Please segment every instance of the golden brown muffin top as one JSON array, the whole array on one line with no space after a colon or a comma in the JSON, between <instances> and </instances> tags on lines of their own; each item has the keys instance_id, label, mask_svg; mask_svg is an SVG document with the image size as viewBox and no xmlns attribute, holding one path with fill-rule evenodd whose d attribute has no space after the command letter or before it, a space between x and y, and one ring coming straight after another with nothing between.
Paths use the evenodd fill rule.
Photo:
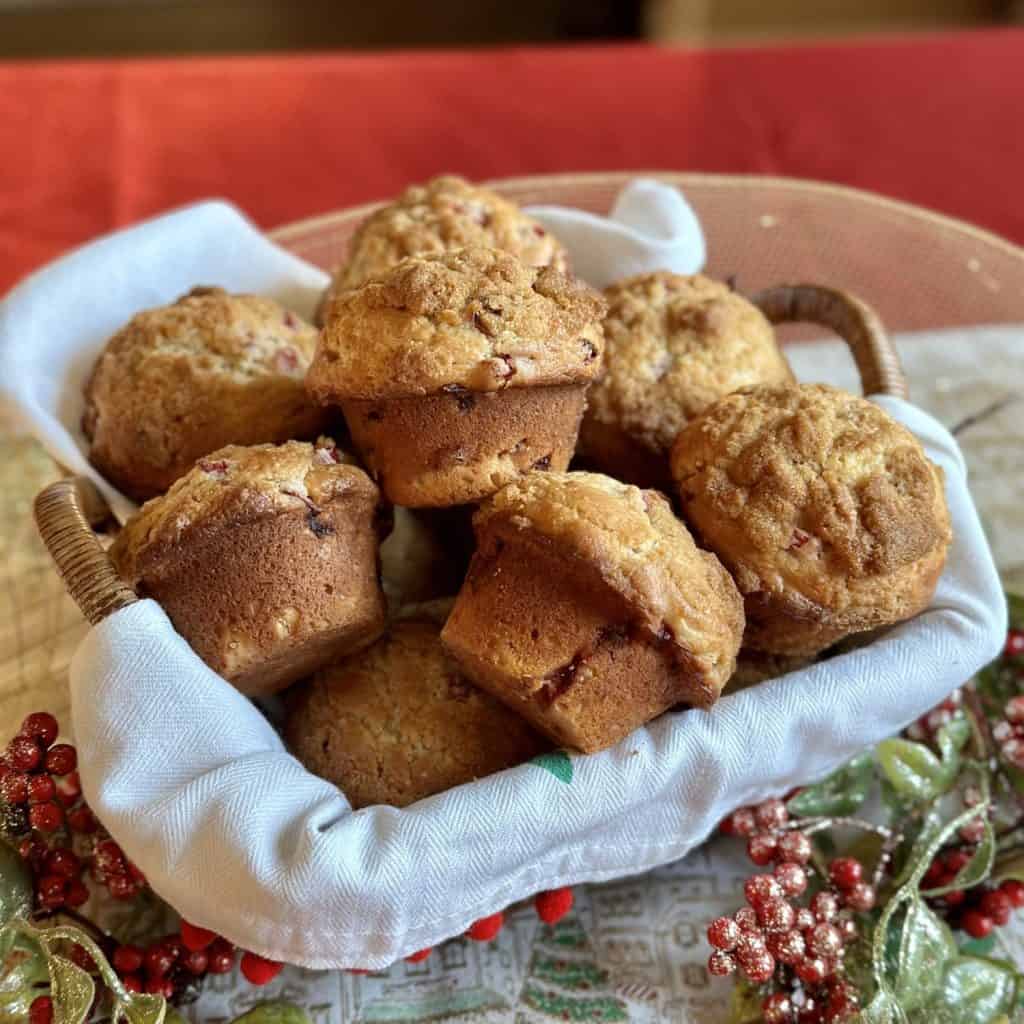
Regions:
<instances>
[{"instance_id":1,"label":"golden brown muffin top","mask_svg":"<svg viewBox=\"0 0 1024 1024\"><path fill-rule=\"evenodd\" d=\"M170 365L187 359L195 376L223 376L240 383L264 376L282 376L301 381L312 359L317 339L316 329L273 300L255 295L231 294L219 287L197 287L170 305L138 313L107 342L87 387L86 398L88 406L101 406L106 401L134 400L140 405L160 399L160 386ZM93 417L87 413L86 424Z\"/></svg>"},{"instance_id":2,"label":"golden brown muffin top","mask_svg":"<svg viewBox=\"0 0 1024 1024\"><path fill-rule=\"evenodd\" d=\"M315 528L315 518L325 504L344 495L361 496L376 502L380 492L363 470L330 439L322 438L315 444L293 441L280 445L226 446L202 458L163 495L146 502L118 534L109 552L123 578L138 581L148 566L171 550L193 531L238 524L285 512L304 511Z\"/></svg>"},{"instance_id":3,"label":"golden brown muffin top","mask_svg":"<svg viewBox=\"0 0 1024 1024\"><path fill-rule=\"evenodd\" d=\"M381 642L323 671L296 693L285 730L290 748L309 770L338 785L355 808L376 804L405 806L430 795L523 762L542 751L547 745L518 715L467 681L440 645L438 617L430 607L406 612Z\"/></svg>"},{"instance_id":4,"label":"golden brown muffin top","mask_svg":"<svg viewBox=\"0 0 1024 1024\"><path fill-rule=\"evenodd\" d=\"M753 304L724 284L701 275L686 276L660 271L627 278L604 290L610 308L604 322L606 342L604 376L588 391L588 417L617 427L653 451L666 453L685 423L721 397L744 386L761 383L780 384L793 381L792 372L776 343L772 325Z\"/></svg>"},{"instance_id":5,"label":"golden brown muffin top","mask_svg":"<svg viewBox=\"0 0 1024 1024\"><path fill-rule=\"evenodd\" d=\"M918 440L876 404L829 386L808 385L747 388L720 401L686 427L675 444L671 461L686 515L708 547L721 556L745 594L788 592L817 606L840 610L857 601L887 602L884 581L937 557L941 562L951 538L941 471L927 459Z\"/></svg>"},{"instance_id":6,"label":"golden brown muffin top","mask_svg":"<svg viewBox=\"0 0 1024 1024\"><path fill-rule=\"evenodd\" d=\"M547 230L513 203L489 189L472 184L460 177L445 175L410 187L397 199L379 209L363 222L352 240L348 262L340 269L332 286L335 291L360 285L370 278L381 276L407 257L470 247L487 247L509 252L529 266L551 266L565 272L569 267L564 248Z\"/></svg>"},{"instance_id":7,"label":"golden brown muffin top","mask_svg":"<svg viewBox=\"0 0 1024 1024\"><path fill-rule=\"evenodd\" d=\"M317 330L272 300L250 295L232 295L219 288L197 288L171 305L141 312L107 341L86 384L82 429L92 444L89 457L109 478L137 498L164 491L199 456L226 443L252 443L315 436L324 415L304 393L303 380L315 350Z\"/></svg>"},{"instance_id":8,"label":"golden brown muffin top","mask_svg":"<svg viewBox=\"0 0 1024 1024\"><path fill-rule=\"evenodd\" d=\"M592 380L600 370L603 345L601 322L606 306L600 295L584 283L551 268L532 268L499 250L476 248L405 260L386 275L337 296L331 304L306 385L320 402L341 398L370 399L430 394L449 389L493 391L509 387L578 383Z\"/></svg>"},{"instance_id":9,"label":"golden brown muffin top","mask_svg":"<svg viewBox=\"0 0 1024 1024\"><path fill-rule=\"evenodd\" d=\"M743 603L732 580L714 555L698 549L685 525L673 513L668 500L658 491L641 489L600 474L581 472L533 472L510 484L482 503L473 520L478 533L489 530L518 538L530 532L560 547L565 553L596 568L605 584L625 598L654 639L675 645L698 665L718 691L733 673L736 652L744 626Z\"/></svg>"}]
</instances>

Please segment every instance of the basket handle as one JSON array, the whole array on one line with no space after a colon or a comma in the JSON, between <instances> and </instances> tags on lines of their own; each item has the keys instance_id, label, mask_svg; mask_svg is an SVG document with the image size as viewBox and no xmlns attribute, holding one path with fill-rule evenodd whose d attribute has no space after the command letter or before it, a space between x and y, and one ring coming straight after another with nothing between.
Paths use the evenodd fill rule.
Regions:
<instances>
[{"instance_id":1,"label":"basket handle","mask_svg":"<svg viewBox=\"0 0 1024 1024\"><path fill-rule=\"evenodd\" d=\"M857 366L865 395L884 394L902 398L908 398L907 381L898 355L877 314L859 298L847 292L819 285L801 284L772 287L756 293L750 299L773 324L788 322L807 322L829 327L846 342Z\"/></svg>"},{"instance_id":2,"label":"basket handle","mask_svg":"<svg viewBox=\"0 0 1024 1024\"><path fill-rule=\"evenodd\" d=\"M111 513L107 503L93 483L85 477L70 477L52 483L37 495L34 504L34 517L38 531L68 591L88 621L94 626L114 612L139 600L134 591L120 579L112 562L93 531L93 527L109 518Z\"/></svg>"}]
</instances>

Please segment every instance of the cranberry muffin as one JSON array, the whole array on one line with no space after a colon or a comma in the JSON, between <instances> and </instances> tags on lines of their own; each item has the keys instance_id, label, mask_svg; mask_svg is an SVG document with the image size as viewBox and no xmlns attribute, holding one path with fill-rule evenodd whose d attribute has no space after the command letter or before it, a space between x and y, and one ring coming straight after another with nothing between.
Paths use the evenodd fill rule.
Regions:
<instances>
[{"instance_id":1,"label":"cranberry muffin","mask_svg":"<svg viewBox=\"0 0 1024 1024\"><path fill-rule=\"evenodd\" d=\"M594 466L616 477L642 486L672 487L668 464L670 447L686 422L723 396L748 385L793 383L793 374L775 339L773 328L758 308L725 284L701 275L686 276L660 271L628 278L605 289L609 310L604 322L606 341L604 375L591 388L580 437L580 449Z\"/></svg>"},{"instance_id":2,"label":"cranberry muffin","mask_svg":"<svg viewBox=\"0 0 1024 1024\"><path fill-rule=\"evenodd\" d=\"M381 207L365 220L352 239L347 262L339 269L327 291L317 321L322 323L327 304L334 294L385 274L407 257L435 254L462 248L485 247L509 252L529 266L549 266L567 272L569 264L565 249L539 222L525 214L515 203L484 187L472 184L459 176L443 175L424 183L411 186L397 199Z\"/></svg>"},{"instance_id":3,"label":"cranberry muffin","mask_svg":"<svg viewBox=\"0 0 1024 1024\"><path fill-rule=\"evenodd\" d=\"M724 398L685 427L672 450L672 469L685 516L705 546L724 562L744 595L747 620L746 647L774 655L813 655L848 635L896 623L915 615L930 603L952 537L941 470L928 460L916 438L876 404L825 385L749 388Z\"/></svg>"},{"instance_id":4,"label":"cranberry muffin","mask_svg":"<svg viewBox=\"0 0 1024 1024\"><path fill-rule=\"evenodd\" d=\"M285 734L290 749L308 770L339 786L354 808L380 804L404 807L426 797L526 761L544 750L547 745L526 723L497 700L468 682L442 648L438 634L447 609L415 609L393 624L387 635L370 648L323 669L310 681L291 691Z\"/></svg>"},{"instance_id":5,"label":"cranberry muffin","mask_svg":"<svg viewBox=\"0 0 1024 1024\"><path fill-rule=\"evenodd\" d=\"M248 295L232 295L219 288L197 288L168 306L141 312L105 343L86 385L83 430L90 443L89 460L109 480L136 501L162 493L199 458L227 444L250 444L314 438L325 429L327 417L308 397L302 384L316 345L316 329L271 299Z\"/></svg>"},{"instance_id":6,"label":"cranberry muffin","mask_svg":"<svg viewBox=\"0 0 1024 1024\"><path fill-rule=\"evenodd\" d=\"M326 438L315 445L299 442L248 447L227 446L203 458L164 495L147 502L118 535L109 553L121 576L142 596L158 601L176 628L208 666L248 695L264 695L278 691L327 662L373 641L384 627L385 604L378 578L378 544L387 521L381 513L378 490L371 480Z\"/></svg>"},{"instance_id":7,"label":"cranberry muffin","mask_svg":"<svg viewBox=\"0 0 1024 1024\"><path fill-rule=\"evenodd\" d=\"M491 249L468 249L404 261L383 277L341 294L332 305L305 383L316 401L341 405L355 446L390 501L408 507L443 507L479 501L530 468L564 470L574 451L588 386L601 370L603 298L589 287L552 268L528 267L510 254Z\"/></svg>"},{"instance_id":8,"label":"cranberry muffin","mask_svg":"<svg viewBox=\"0 0 1024 1024\"><path fill-rule=\"evenodd\" d=\"M478 548L441 637L444 644L472 680L495 695L560 744L589 753L606 748L667 709L679 704L710 708L732 674L743 629L742 601L731 578L714 556L699 549L660 491L643 490L595 473L531 473L510 484L482 504L474 517Z\"/></svg>"}]
</instances>

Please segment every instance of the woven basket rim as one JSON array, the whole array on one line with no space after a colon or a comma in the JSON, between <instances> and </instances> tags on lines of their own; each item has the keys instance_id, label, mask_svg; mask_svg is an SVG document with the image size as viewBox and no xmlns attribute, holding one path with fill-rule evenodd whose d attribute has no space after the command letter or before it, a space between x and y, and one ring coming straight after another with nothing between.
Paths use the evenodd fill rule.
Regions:
<instances>
[{"instance_id":1,"label":"woven basket rim","mask_svg":"<svg viewBox=\"0 0 1024 1024\"><path fill-rule=\"evenodd\" d=\"M1024 264L1024 247L1001 235L959 218L906 201L855 187L813 179L755 174L732 174L651 169L607 172L574 172L493 178L481 183L488 188L513 190L550 187L597 186L618 187L637 177L653 178L681 189L691 186L728 190L755 187L771 189L804 191L808 193L860 201L970 238L999 250ZM282 224L267 231L268 236L277 243L286 244L291 238L324 228L340 220L361 219L389 200L385 198L329 211Z\"/></svg>"}]
</instances>

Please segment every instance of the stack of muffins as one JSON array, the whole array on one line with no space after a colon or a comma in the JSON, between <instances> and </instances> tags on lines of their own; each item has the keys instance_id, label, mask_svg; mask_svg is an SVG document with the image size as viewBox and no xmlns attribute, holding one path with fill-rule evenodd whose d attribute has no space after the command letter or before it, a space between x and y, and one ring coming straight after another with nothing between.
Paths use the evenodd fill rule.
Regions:
<instances>
[{"instance_id":1,"label":"stack of muffins","mask_svg":"<svg viewBox=\"0 0 1024 1024\"><path fill-rule=\"evenodd\" d=\"M110 548L114 564L140 595L155 598L205 663L254 698L288 689L285 734L292 751L310 770L339 785L355 808L380 803L401 806L523 761L555 744L588 753L605 749L666 710L711 709L743 659L780 666L815 657L845 638L907 619L928 605L951 538L941 476L913 436L877 406L831 387L797 384L763 314L729 285L660 271L617 282L602 295L570 275L565 250L544 228L503 197L455 177L443 177L413 188L366 220L318 310L319 330L269 299L198 287L169 307L141 312L105 345L87 385L83 424L95 466L126 493L146 502Z\"/></svg>"}]
</instances>

